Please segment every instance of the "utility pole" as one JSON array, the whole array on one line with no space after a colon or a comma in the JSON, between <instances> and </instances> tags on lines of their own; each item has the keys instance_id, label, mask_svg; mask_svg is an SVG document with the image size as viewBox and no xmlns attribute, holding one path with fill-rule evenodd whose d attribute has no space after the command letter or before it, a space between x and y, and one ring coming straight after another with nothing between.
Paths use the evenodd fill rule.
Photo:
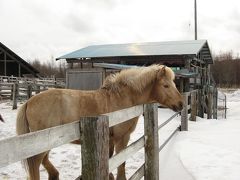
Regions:
<instances>
[{"instance_id":1,"label":"utility pole","mask_svg":"<svg viewBox=\"0 0 240 180\"><path fill-rule=\"evenodd\" d=\"M197 0L194 0L194 16L195 30L195 40L197 40Z\"/></svg>"}]
</instances>

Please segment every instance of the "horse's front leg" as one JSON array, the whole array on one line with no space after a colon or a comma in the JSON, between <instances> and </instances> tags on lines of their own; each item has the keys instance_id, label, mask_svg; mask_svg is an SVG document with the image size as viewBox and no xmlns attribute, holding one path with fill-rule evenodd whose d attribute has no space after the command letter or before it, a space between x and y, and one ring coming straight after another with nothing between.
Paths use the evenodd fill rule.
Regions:
<instances>
[{"instance_id":1,"label":"horse's front leg","mask_svg":"<svg viewBox=\"0 0 240 180\"><path fill-rule=\"evenodd\" d=\"M128 132L120 139L118 140L120 141L115 142L115 147L116 153L118 153L125 148L126 148L130 138L130 132ZM117 172L117 176L116 180L126 180L125 167L125 162L123 163L118 167Z\"/></svg>"}]
</instances>

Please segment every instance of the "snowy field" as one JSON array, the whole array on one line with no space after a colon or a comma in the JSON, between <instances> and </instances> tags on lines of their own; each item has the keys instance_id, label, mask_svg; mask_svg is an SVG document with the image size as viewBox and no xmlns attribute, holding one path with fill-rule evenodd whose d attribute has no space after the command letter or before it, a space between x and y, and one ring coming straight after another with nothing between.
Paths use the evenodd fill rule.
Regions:
<instances>
[{"instance_id":1,"label":"snowy field","mask_svg":"<svg viewBox=\"0 0 240 180\"><path fill-rule=\"evenodd\" d=\"M240 140L240 118L239 114L240 100L240 90L227 94L227 107L229 108L227 112L227 119L210 120L199 118L197 118L197 122L189 122L189 131L185 132L178 132L160 154L160 179L165 180L240 180ZM77 178L81 171L81 148L77 145L67 144L60 147L53 149L50 154L50 158L60 173L60 179L65 180L69 180ZM15 121L17 110L12 110L12 105L10 101L0 102L0 112L6 122L4 123L0 123L0 140L6 138L10 137L15 135ZM6 167L0 168L0 180L19 180L26 179L26 174L19 161ZM127 161L126 171L128 177L144 162L144 154L142 150ZM174 120L160 131L160 145L167 137L180 123L180 117L176 117ZM135 140L143 134L143 120L141 116L136 130L131 137L131 141ZM159 109L159 124L171 116L174 112L167 109ZM46 180L47 178L47 172L41 167L41 179Z\"/></svg>"}]
</instances>

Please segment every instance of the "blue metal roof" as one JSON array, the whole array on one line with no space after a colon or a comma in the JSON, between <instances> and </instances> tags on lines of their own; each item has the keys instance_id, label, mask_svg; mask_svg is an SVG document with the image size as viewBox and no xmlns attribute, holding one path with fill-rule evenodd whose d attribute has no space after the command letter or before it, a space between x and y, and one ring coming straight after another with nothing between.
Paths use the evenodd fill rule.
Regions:
<instances>
[{"instance_id":1,"label":"blue metal roof","mask_svg":"<svg viewBox=\"0 0 240 180\"><path fill-rule=\"evenodd\" d=\"M90 46L80 49L59 57L56 59L74 59L89 58L112 57L135 56L144 56L167 55L196 55L204 48L207 53L208 57L212 60L210 51L207 42L207 40L191 40L189 41L179 41L157 42L138 43L120 44L97 45L95 45Z\"/></svg>"}]
</instances>

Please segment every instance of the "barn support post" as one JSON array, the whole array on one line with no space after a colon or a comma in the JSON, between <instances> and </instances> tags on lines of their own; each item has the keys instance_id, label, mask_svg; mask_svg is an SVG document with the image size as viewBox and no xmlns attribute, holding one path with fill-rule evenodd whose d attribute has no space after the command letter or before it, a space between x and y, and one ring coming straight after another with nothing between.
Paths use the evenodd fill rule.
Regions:
<instances>
[{"instance_id":1,"label":"barn support post","mask_svg":"<svg viewBox=\"0 0 240 180\"><path fill-rule=\"evenodd\" d=\"M19 62L18 67L18 77L21 77L21 66Z\"/></svg>"},{"instance_id":2,"label":"barn support post","mask_svg":"<svg viewBox=\"0 0 240 180\"><path fill-rule=\"evenodd\" d=\"M13 95L12 93L13 101L13 105L12 109L15 110L13 109L17 109L17 101L19 88L18 83L14 83L13 86Z\"/></svg>"},{"instance_id":3,"label":"barn support post","mask_svg":"<svg viewBox=\"0 0 240 180\"><path fill-rule=\"evenodd\" d=\"M148 104L144 106L144 122L145 142L145 171L144 175L146 179L153 180L159 180L159 149L158 130L158 109L157 104Z\"/></svg>"},{"instance_id":4,"label":"barn support post","mask_svg":"<svg viewBox=\"0 0 240 180\"><path fill-rule=\"evenodd\" d=\"M191 115L190 120L192 121L196 121L197 108L196 99L196 91L192 91L194 92L191 92Z\"/></svg>"},{"instance_id":5,"label":"barn support post","mask_svg":"<svg viewBox=\"0 0 240 180\"><path fill-rule=\"evenodd\" d=\"M82 159L82 179L101 180L108 180L109 178L109 171L108 173L109 165L109 120L107 116L99 116L97 117L87 117L81 118L80 125L80 139L82 143L81 149Z\"/></svg>"},{"instance_id":6,"label":"barn support post","mask_svg":"<svg viewBox=\"0 0 240 180\"><path fill-rule=\"evenodd\" d=\"M188 95L187 93L183 93L183 99L184 103L183 108L181 112L181 131L188 131Z\"/></svg>"},{"instance_id":7,"label":"barn support post","mask_svg":"<svg viewBox=\"0 0 240 180\"><path fill-rule=\"evenodd\" d=\"M7 61L6 52L4 52L4 76L7 76Z\"/></svg>"}]
</instances>

